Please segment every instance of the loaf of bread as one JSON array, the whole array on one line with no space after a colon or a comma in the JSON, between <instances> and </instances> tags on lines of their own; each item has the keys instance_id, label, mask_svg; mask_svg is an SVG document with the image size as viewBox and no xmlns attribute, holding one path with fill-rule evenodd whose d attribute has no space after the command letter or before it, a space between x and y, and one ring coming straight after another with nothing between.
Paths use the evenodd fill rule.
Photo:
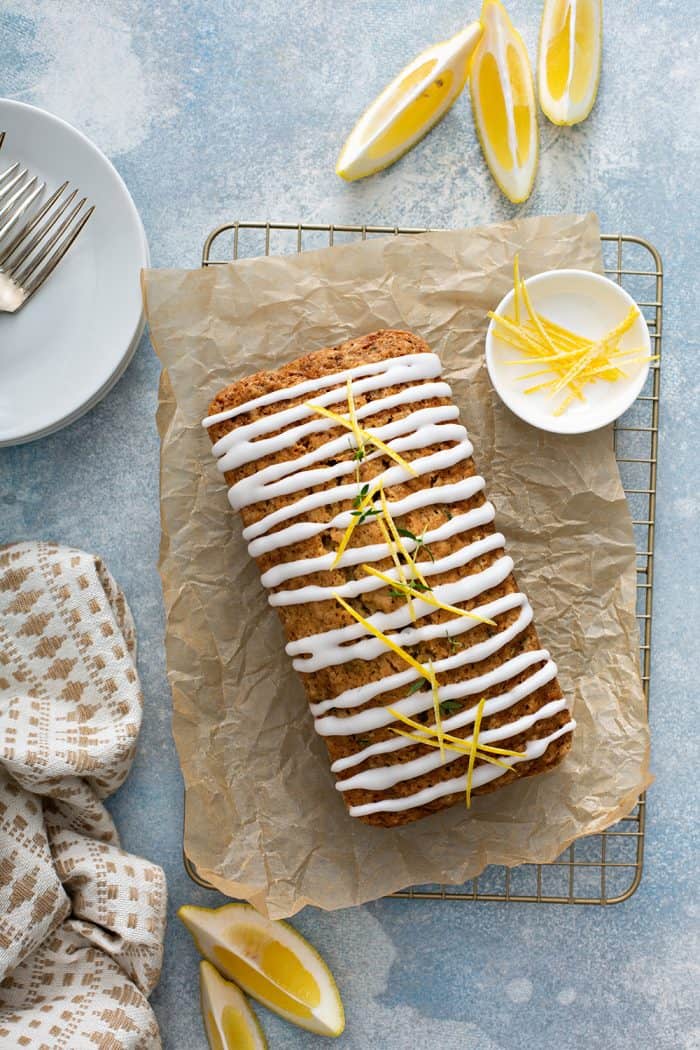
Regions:
<instances>
[{"instance_id":1,"label":"loaf of bread","mask_svg":"<svg viewBox=\"0 0 700 1050\"><path fill-rule=\"evenodd\" d=\"M205 422L229 490L229 500L242 517L245 538L288 637L287 649L304 684L316 728L327 745L336 784L352 816L385 828L413 821L478 794L551 769L569 751L574 724L561 693L551 655L540 646L527 599L518 590L502 536L493 528L494 509L484 496L484 480L477 475L470 442L436 357L423 340L408 332L385 330L314 352L274 371L258 373L227 386L213 399Z\"/></svg>"}]
</instances>

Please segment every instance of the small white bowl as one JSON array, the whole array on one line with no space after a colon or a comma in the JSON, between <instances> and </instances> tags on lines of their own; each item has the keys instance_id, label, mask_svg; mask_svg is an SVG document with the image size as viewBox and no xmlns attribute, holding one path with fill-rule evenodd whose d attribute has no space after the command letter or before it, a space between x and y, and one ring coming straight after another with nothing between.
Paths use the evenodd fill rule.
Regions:
<instances>
[{"instance_id":1,"label":"small white bowl","mask_svg":"<svg viewBox=\"0 0 700 1050\"><path fill-rule=\"evenodd\" d=\"M552 399L546 390L525 395L524 390L540 380L519 381L518 376L537 369L537 358L527 358L516 349L500 339L491 320L486 337L485 351L487 367L492 384L504 403L520 418L531 425L550 432L566 434L586 433L600 428L612 422L628 409L642 390L648 373L649 362L637 363L629 369L630 375L613 383L602 381L585 384L585 401L574 401L561 416L553 414L565 393ZM623 320L635 302L627 292L610 279L588 271L572 269L551 270L531 277L525 283L535 310L553 321L588 339L601 338ZM647 325L641 313L619 342L622 349L640 348L645 357L651 353L651 342ZM501 301L494 313L513 318L513 294L512 289ZM523 356L523 365L505 364Z\"/></svg>"}]
</instances>

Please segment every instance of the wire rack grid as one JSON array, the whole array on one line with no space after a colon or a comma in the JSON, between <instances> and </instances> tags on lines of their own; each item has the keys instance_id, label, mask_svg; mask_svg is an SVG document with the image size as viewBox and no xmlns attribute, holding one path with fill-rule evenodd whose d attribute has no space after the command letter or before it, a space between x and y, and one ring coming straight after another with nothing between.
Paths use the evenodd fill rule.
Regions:
<instances>
[{"instance_id":1,"label":"wire rack grid","mask_svg":"<svg viewBox=\"0 0 700 1050\"><path fill-rule=\"evenodd\" d=\"M644 795L630 815L606 831L577 841L552 863L507 868L493 865L461 887L433 885L410 888L392 895L397 898L609 905L629 899L638 887L642 877L646 811ZM614 425L613 436L614 448L632 516L637 552L637 613L640 635L640 660L644 692L648 709L651 661L652 615L660 379L660 361L653 363L643 391L631 409ZM226 223L211 231L205 242L202 255L203 267L225 265L240 258L303 251L381 236L431 232L424 228L241 221ZM601 237L605 272L630 293L641 309L649 326L654 354L661 354L663 298L663 271L660 255L653 245L638 236L606 233ZM190 859L185 855L185 866L191 879L206 887Z\"/></svg>"}]
</instances>

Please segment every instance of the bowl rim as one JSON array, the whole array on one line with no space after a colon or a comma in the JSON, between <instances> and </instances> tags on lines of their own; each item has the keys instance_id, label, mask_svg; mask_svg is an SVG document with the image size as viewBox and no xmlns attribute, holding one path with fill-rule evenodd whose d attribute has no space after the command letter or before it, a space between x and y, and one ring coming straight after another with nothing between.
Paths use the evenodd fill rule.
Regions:
<instances>
[{"instance_id":1,"label":"bowl rim","mask_svg":"<svg viewBox=\"0 0 700 1050\"><path fill-rule=\"evenodd\" d=\"M494 356L495 322L490 319L485 339L485 361L491 384L501 400L511 412L526 423L545 432L569 435L589 433L609 425L625 413L638 397L647 379L650 363L646 360L628 391L628 395L621 407L617 406L607 412L592 410L578 415L576 424L572 426L565 416L545 416L536 410L529 412L511 398L509 389L500 379ZM643 338L647 352L651 355L651 340L647 322L641 309L629 292L614 280L595 271L573 268L562 268L546 270L528 277L524 282L528 290L554 277L571 277L575 280L594 285L612 287L621 300L629 307L637 307L642 322ZM515 291L511 288L502 298L493 312L501 317L512 304Z\"/></svg>"}]
</instances>

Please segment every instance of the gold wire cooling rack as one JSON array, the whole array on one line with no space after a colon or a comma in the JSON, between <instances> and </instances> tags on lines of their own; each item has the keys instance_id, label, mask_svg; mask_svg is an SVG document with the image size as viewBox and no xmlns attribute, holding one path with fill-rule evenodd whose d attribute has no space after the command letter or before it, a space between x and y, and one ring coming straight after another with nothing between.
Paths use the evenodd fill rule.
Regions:
<instances>
[{"instance_id":1,"label":"gold wire cooling rack","mask_svg":"<svg viewBox=\"0 0 700 1050\"><path fill-rule=\"evenodd\" d=\"M481 875L458 887L435 885L413 887L392 895L399 898L420 899L583 904L614 904L628 899L639 886L642 874L645 827L645 799L643 795L631 815L604 832L577 841L551 864L527 864L511 869L499 866L488 867ZM613 441L620 472L632 514L637 550L637 614L640 632L640 659L644 692L648 708L650 683L654 537L657 475L660 361L651 367L645 386L635 405L614 426ZM359 225L336 225L250 222L230 222L219 226L208 235L202 252L202 266L224 265L239 258L296 252L381 236L430 232L426 229ZM601 239L606 273L634 297L646 319L656 354L661 352L663 294L662 261L656 248L639 237L621 234L604 234ZM185 866L191 878L200 885L211 888L185 854Z\"/></svg>"}]
</instances>

